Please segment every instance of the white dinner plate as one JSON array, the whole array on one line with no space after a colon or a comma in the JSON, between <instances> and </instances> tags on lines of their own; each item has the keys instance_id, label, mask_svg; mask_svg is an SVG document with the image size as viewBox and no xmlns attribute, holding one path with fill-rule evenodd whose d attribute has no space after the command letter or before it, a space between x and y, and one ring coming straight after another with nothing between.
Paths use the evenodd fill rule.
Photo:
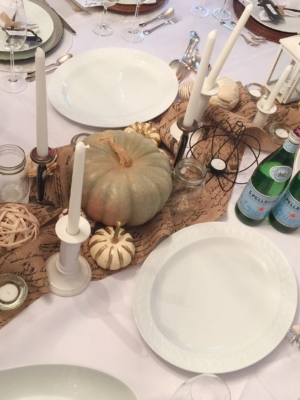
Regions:
<instances>
[{"instance_id":1,"label":"white dinner plate","mask_svg":"<svg viewBox=\"0 0 300 400\"><path fill-rule=\"evenodd\" d=\"M300 11L299 13L299 17L290 17L286 16L285 21L281 21L277 23L265 21L261 21L259 17L259 13L263 10L263 7L257 6L258 1L256 0L249 0L253 3L254 7L253 10L251 14L252 17L261 24L269 28L273 29L277 31L288 33L298 33L300 30ZM277 6L278 2L277 0L273 0L274 4ZM244 0L239 0L240 1L244 6ZM278 4L282 4L282 1L281 3Z\"/></svg>"},{"instance_id":2,"label":"white dinner plate","mask_svg":"<svg viewBox=\"0 0 300 400\"><path fill-rule=\"evenodd\" d=\"M54 365L38 365L22 367L0 371L1 400L42 400L97 400L101 399L110 400L139 400L130 388L118 379L106 373L85 367L69 365Z\"/></svg>"},{"instance_id":3,"label":"white dinner plate","mask_svg":"<svg viewBox=\"0 0 300 400\"><path fill-rule=\"evenodd\" d=\"M165 62L154 56L137 50L124 48L101 48L77 55L57 69L51 77L48 88L49 97L52 104L60 113L72 120L86 125L107 128L125 127L138 121L145 122L157 116L167 109L175 99L178 89L178 82L176 76L172 70Z\"/></svg>"},{"instance_id":4,"label":"white dinner plate","mask_svg":"<svg viewBox=\"0 0 300 400\"><path fill-rule=\"evenodd\" d=\"M223 373L238 370L253 364L269 354L285 336L293 320L297 304L297 286L293 271L281 251L267 238L259 234L252 228L220 222L214 222L195 225L179 231L163 241L147 258L138 275L133 299L135 319L140 333L152 350L165 360L180 368L199 373Z\"/></svg>"},{"instance_id":5,"label":"white dinner plate","mask_svg":"<svg viewBox=\"0 0 300 400\"><path fill-rule=\"evenodd\" d=\"M38 28L33 31L42 39L42 42L32 42L26 51L24 48L23 48L15 52L20 52L29 51L39 46L47 41L51 36L53 32L54 26L53 21L51 17L43 8L36 4L30 1L24 1L24 6L26 17L31 21L37 23ZM10 53L3 48L3 44L6 40L7 36L4 31L0 30L0 43L1 51L5 52L9 54Z\"/></svg>"}]
</instances>

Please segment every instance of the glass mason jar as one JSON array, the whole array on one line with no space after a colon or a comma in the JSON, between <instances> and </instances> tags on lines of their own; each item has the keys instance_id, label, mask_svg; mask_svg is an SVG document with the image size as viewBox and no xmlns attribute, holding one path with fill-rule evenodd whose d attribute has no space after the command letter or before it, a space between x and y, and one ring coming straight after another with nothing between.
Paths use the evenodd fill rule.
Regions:
<instances>
[{"instance_id":1,"label":"glass mason jar","mask_svg":"<svg viewBox=\"0 0 300 400\"><path fill-rule=\"evenodd\" d=\"M9 144L0 146L0 202L21 202L27 196L29 189L28 167L27 166L25 152L18 146Z\"/></svg>"},{"instance_id":2,"label":"glass mason jar","mask_svg":"<svg viewBox=\"0 0 300 400\"><path fill-rule=\"evenodd\" d=\"M205 166L195 159L189 158L179 161L172 173L172 191L167 205L173 213L183 213L194 209L199 199L199 197L204 188L206 175L207 172Z\"/></svg>"}]
</instances>

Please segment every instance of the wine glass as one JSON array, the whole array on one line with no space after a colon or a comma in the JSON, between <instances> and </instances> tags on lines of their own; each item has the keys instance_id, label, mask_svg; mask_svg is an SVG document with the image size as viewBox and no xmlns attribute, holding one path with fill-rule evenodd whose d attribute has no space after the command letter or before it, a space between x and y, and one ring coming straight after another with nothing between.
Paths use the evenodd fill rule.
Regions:
<instances>
[{"instance_id":1,"label":"wine glass","mask_svg":"<svg viewBox=\"0 0 300 400\"><path fill-rule=\"evenodd\" d=\"M15 74L14 63L14 51L21 49L25 42L27 33L27 26L23 0L0 0L0 24L2 29L1 36L1 47L5 50L10 52L10 75L2 77L0 80L0 88L9 93L17 93L22 91L27 87L27 83L23 77Z\"/></svg>"},{"instance_id":2,"label":"wine glass","mask_svg":"<svg viewBox=\"0 0 300 400\"><path fill-rule=\"evenodd\" d=\"M189 11L190 9L191 14L192 14L199 18L204 18L208 16L210 12L209 8L204 6L202 3L204 2L202 1L201 3L193 4L191 5Z\"/></svg>"},{"instance_id":3,"label":"wine glass","mask_svg":"<svg viewBox=\"0 0 300 400\"><path fill-rule=\"evenodd\" d=\"M144 39L144 35L142 31L137 28L137 19L139 12L140 5L141 5L147 2L147 0L136 0L136 6L134 18L133 22L132 27L128 29L124 29L121 31L121 35L126 41L134 43L140 42Z\"/></svg>"},{"instance_id":4,"label":"wine glass","mask_svg":"<svg viewBox=\"0 0 300 400\"><path fill-rule=\"evenodd\" d=\"M224 0L224 2L222 8L218 8L214 9L212 13L214 17L218 19L219 20L229 20L231 17L231 13L227 10L225 9L225 5L227 0Z\"/></svg>"},{"instance_id":5,"label":"wine glass","mask_svg":"<svg viewBox=\"0 0 300 400\"><path fill-rule=\"evenodd\" d=\"M89 6L94 5L98 5L103 7L103 13L102 20L101 22L94 25L92 29L94 33L95 33L101 36L108 36L112 34L114 32L112 28L106 23L107 13L108 8L113 6L117 4L119 0L91 0L93 1L89 3Z\"/></svg>"},{"instance_id":6,"label":"wine glass","mask_svg":"<svg viewBox=\"0 0 300 400\"><path fill-rule=\"evenodd\" d=\"M210 374L202 374L186 381L177 389L172 398L172 400L230 400L231 398L230 392L228 387L224 381L216 375Z\"/></svg>"}]
</instances>

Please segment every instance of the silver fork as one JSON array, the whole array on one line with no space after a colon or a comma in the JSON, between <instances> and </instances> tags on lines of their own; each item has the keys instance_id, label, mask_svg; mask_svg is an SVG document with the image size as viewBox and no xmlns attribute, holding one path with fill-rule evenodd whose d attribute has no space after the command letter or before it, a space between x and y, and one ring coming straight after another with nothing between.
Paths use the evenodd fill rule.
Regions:
<instances>
[{"instance_id":1,"label":"silver fork","mask_svg":"<svg viewBox=\"0 0 300 400\"><path fill-rule=\"evenodd\" d=\"M247 44L247 45L255 47L261 45L258 43L248 39L247 37L240 33L240 36L244 39ZM234 30L233 26L227 25L225 21L221 21L220 24L226 28L232 31Z\"/></svg>"},{"instance_id":2,"label":"silver fork","mask_svg":"<svg viewBox=\"0 0 300 400\"><path fill-rule=\"evenodd\" d=\"M142 32L146 35L148 35L160 27L170 24L174 24L178 22L182 19L180 16L174 15L176 16L174 16L168 20L158 25L157 26L150 29L145 30Z\"/></svg>"},{"instance_id":3,"label":"silver fork","mask_svg":"<svg viewBox=\"0 0 300 400\"><path fill-rule=\"evenodd\" d=\"M252 40L257 41L266 41L266 38L262 36L257 35L248 30L248 29L244 27L243 30L245 33L249 34ZM231 24L234 28L236 25L237 24L233 21L231 21Z\"/></svg>"}]
</instances>

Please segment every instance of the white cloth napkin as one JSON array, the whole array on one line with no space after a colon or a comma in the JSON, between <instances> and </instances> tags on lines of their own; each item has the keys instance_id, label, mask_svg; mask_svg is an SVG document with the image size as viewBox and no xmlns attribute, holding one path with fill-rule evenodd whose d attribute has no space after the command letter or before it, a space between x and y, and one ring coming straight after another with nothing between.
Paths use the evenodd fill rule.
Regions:
<instances>
[{"instance_id":1,"label":"white cloth napkin","mask_svg":"<svg viewBox=\"0 0 300 400\"><path fill-rule=\"evenodd\" d=\"M294 10L299 10L299 12L295 12L284 9L284 16L293 17L300 17L300 0L279 0L275 5L283 5L287 8L296 9ZM268 16L267 12L263 9L263 10L259 12L259 19L264 22L269 22L271 21L269 17Z\"/></svg>"},{"instance_id":2,"label":"white cloth napkin","mask_svg":"<svg viewBox=\"0 0 300 400\"><path fill-rule=\"evenodd\" d=\"M271 400L300 400L300 351L296 357L287 357L277 361L274 363L269 365L250 378L241 395L239 400L252 400L256 399Z\"/></svg>"}]
</instances>

